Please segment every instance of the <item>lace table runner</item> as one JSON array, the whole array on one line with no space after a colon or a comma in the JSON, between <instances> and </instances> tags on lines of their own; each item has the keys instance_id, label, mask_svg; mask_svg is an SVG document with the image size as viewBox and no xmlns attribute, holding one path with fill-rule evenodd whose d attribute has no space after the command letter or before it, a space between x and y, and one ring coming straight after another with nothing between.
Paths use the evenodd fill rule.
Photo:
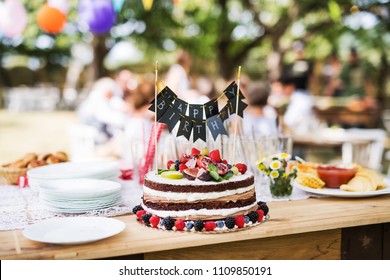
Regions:
<instances>
[{"instance_id":1,"label":"lace table runner","mask_svg":"<svg viewBox=\"0 0 390 280\"><path fill-rule=\"evenodd\" d=\"M133 207L141 202L142 191L142 187L133 181L121 181L122 185L121 194L122 198L119 206L112 207L104 209L91 211L80 214L70 214L51 211L45 208L45 206L40 203L38 193L33 191L29 188L19 188L16 186L4 185L6 186L0 186L0 230L2 231L6 230L23 229L29 224L33 224L46 219L60 217L85 216L93 216L110 217L122 215L130 213Z\"/></svg>"}]
</instances>

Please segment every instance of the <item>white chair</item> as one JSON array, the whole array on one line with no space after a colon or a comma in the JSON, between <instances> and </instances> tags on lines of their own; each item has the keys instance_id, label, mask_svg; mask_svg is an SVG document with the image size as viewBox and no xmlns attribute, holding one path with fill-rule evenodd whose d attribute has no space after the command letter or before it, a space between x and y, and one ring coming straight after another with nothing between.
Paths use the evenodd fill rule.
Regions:
<instances>
[{"instance_id":1,"label":"white chair","mask_svg":"<svg viewBox=\"0 0 390 280\"><path fill-rule=\"evenodd\" d=\"M387 138L387 132L381 129L346 129L346 134L351 140L344 143L342 147L342 152L343 162L352 162L357 163L367 168L373 169L377 171L381 171L382 167L382 161L384 150L385 142Z\"/></svg>"}]
</instances>

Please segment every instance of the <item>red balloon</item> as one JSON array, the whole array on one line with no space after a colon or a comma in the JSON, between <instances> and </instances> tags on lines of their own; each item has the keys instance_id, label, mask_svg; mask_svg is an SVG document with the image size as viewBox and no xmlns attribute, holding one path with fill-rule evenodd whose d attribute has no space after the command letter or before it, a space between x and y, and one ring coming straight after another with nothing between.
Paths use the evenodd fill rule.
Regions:
<instances>
[{"instance_id":1,"label":"red balloon","mask_svg":"<svg viewBox=\"0 0 390 280\"><path fill-rule=\"evenodd\" d=\"M55 8L51 7L47 4L46 4L41 7L37 14L37 22L39 26L42 30L46 32L55 34L61 32L65 25L66 21L66 15L59 10Z\"/></svg>"}]
</instances>

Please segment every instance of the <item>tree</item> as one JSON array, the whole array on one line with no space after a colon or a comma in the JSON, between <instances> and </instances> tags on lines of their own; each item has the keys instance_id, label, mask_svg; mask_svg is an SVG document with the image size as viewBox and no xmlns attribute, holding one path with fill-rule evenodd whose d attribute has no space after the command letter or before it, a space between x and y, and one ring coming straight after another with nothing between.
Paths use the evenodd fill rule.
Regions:
<instances>
[{"instance_id":1,"label":"tree","mask_svg":"<svg viewBox=\"0 0 390 280\"><path fill-rule=\"evenodd\" d=\"M195 59L194 69L200 73L219 75L226 79L231 79L239 65L244 65L248 71L257 75L264 75L271 70L277 72L288 57L288 53L293 41L298 40L305 42L310 57L322 58L329 54L333 45L337 44L345 48L339 41L345 34L349 34L366 49L375 50L381 58L377 65L382 73L379 77L387 77L388 68L389 0L336 0L326 1L304 0L197 0L181 0L179 6L175 6L170 0L154 1L151 11L145 11L141 0L127 0L118 15L116 27L108 34L94 37L88 32L82 33L77 30L77 8L78 0L70 0L70 9L67 28L61 35L47 35L55 42L48 48L41 49L36 46L36 39L46 34L40 30L35 22L35 14L45 0L34 1L22 0L29 13L29 23L22 40L12 40L0 37L0 54L20 53L36 57L46 62L47 68L56 69L59 61L66 64L72 44L77 41L83 41L94 45L95 53L94 61L91 66L93 70L91 77L95 79L106 74L103 64L103 57L116 42L131 38L146 53L144 63L152 65L156 59L163 60L177 48L184 48L191 52ZM374 16L379 22L370 29L359 28L354 30L345 21L356 9ZM265 62L270 53L279 58L276 64L266 66ZM386 83L380 81L381 86Z\"/></svg>"}]
</instances>

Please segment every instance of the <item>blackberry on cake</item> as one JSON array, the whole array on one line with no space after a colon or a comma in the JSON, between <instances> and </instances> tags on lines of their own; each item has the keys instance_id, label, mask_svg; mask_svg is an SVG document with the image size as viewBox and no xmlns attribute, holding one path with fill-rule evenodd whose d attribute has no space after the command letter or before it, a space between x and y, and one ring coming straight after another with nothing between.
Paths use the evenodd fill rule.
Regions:
<instances>
[{"instance_id":1,"label":"blackberry on cake","mask_svg":"<svg viewBox=\"0 0 390 280\"><path fill-rule=\"evenodd\" d=\"M136 214L139 210L143 210L142 206L138 205L136 206L132 209L133 214Z\"/></svg>"},{"instance_id":2,"label":"blackberry on cake","mask_svg":"<svg viewBox=\"0 0 390 280\"><path fill-rule=\"evenodd\" d=\"M231 217L227 217L225 220L225 224L228 229L233 229L235 226L235 218Z\"/></svg>"},{"instance_id":3,"label":"blackberry on cake","mask_svg":"<svg viewBox=\"0 0 390 280\"><path fill-rule=\"evenodd\" d=\"M269 210L269 208L265 202L260 201L259 203L258 201L258 209L264 210L263 211L265 216L268 214Z\"/></svg>"},{"instance_id":4,"label":"blackberry on cake","mask_svg":"<svg viewBox=\"0 0 390 280\"><path fill-rule=\"evenodd\" d=\"M202 231L204 227L204 222L201 220L196 220L194 223L194 227L196 231Z\"/></svg>"},{"instance_id":5,"label":"blackberry on cake","mask_svg":"<svg viewBox=\"0 0 390 280\"><path fill-rule=\"evenodd\" d=\"M253 224L257 222L259 217L259 214L255 211L253 211L249 213L248 216L250 220Z\"/></svg>"},{"instance_id":6,"label":"blackberry on cake","mask_svg":"<svg viewBox=\"0 0 390 280\"><path fill-rule=\"evenodd\" d=\"M144 224L149 225L150 223L150 219L152 216L151 214L147 213L145 214L144 214L141 216L142 220L144 223Z\"/></svg>"},{"instance_id":7,"label":"blackberry on cake","mask_svg":"<svg viewBox=\"0 0 390 280\"><path fill-rule=\"evenodd\" d=\"M163 220L163 224L165 228L165 229L170 230L172 230L173 227L175 222L173 218L169 216L167 218L166 216Z\"/></svg>"}]
</instances>

